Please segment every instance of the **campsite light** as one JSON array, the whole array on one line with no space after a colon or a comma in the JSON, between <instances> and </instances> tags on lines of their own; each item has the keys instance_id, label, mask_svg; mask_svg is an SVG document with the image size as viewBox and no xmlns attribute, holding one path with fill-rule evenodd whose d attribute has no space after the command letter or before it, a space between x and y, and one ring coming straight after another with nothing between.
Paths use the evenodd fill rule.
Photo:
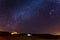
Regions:
<instances>
[{"instance_id":1,"label":"campsite light","mask_svg":"<svg viewBox=\"0 0 60 40\"><path fill-rule=\"evenodd\" d=\"M20 33L17 32L11 32L11 35L18 34Z\"/></svg>"},{"instance_id":2,"label":"campsite light","mask_svg":"<svg viewBox=\"0 0 60 40\"><path fill-rule=\"evenodd\" d=\"M33 36L31 34L27 34L27 36Z\"/></svg>"}]
</instances>

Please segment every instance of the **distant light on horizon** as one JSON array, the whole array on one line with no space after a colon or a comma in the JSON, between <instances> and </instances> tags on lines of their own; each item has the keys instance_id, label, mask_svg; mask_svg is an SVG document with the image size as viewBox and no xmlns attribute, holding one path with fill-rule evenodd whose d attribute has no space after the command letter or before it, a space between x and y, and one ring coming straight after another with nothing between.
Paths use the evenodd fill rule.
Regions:
<instances>
[{"instance_id":1,"label":"distant light on horizon","mask_svg":"<svg viewBox=\"0 0 60 40\"><path fill-rule=\"evenodd\" d=\"M60 35L60 33L55 33L52 35Z\"/></svg>"},{"instance_id":2,"label":"distant light on horizon","mask_svg":"<svg viewBox=\"0 0 60 40\"><path fill-rule=\"evenodd\" d=\"M11 32L11 35L18 34L20 33L17 32Z\"/></svg>"},{"instance_id":3,"label":"distant light on horizon","mask_svg":"<svg viewBox=\"0 0 60 40\"><path fill-rule=\"evenodd\" d=\"M27 34L27 36L31 36L31 34Z\"/></svg>"}]
</instances>

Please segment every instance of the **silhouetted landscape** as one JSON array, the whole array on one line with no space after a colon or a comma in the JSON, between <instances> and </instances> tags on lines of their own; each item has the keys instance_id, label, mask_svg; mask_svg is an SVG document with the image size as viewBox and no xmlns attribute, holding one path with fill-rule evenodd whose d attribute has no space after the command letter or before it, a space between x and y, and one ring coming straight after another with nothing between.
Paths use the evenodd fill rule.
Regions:
<instances>
[{"instance_id":1,"label":"silhouetted landscape","mask_svg":"<svg viewBox=\"0 0 60 40\"><path fill-rule=\"evenodd\" d=\"M0 32L0 40L59 40L60 39L60 35L56 35L48 34L31 34L31 36L27 36L27 34L22 33L24 34L17 34L11 35L10 32Z\"/></svg>"}]
</instances>

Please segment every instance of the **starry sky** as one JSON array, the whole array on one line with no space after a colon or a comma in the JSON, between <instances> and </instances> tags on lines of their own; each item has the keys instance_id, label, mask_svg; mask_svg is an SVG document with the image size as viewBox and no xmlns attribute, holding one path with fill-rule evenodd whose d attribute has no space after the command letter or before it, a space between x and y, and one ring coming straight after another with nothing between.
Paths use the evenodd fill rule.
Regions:
<instances>
[{"instance_id":1,"label":"starry sky","mask_svg":"<svg viewBox=\"0 0 60 40\"><path fill-rule=\"evenodd\" d=\"M0 31L6 31L10 32L15 31L22 33L33 33L38 34L43 33L56 34L60 34L60 0L0 0Z\"/></svg>"}]
</instances>

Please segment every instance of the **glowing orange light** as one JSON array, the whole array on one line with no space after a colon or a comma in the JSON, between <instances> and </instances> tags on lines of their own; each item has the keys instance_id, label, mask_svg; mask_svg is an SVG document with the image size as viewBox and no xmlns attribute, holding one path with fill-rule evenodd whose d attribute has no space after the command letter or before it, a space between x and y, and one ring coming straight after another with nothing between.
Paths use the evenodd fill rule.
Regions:
<instances>
[{"instance_id":1,"label":"glowing orange light","mask_svg":"<svg viewBox=\"0 0 60 40\"><path fill-rule=\"evenodd\" d=\"M11 32L11 35L18 34L20 33L17 32Z\"/></svg>"},{"instance_id":2,"label":"glowing orange light","mask_svg":"<svg viewBox=\"0 0 60 40\"><path fill-rule=\"evenodd\" d=\"M60 33L58 32L56 33L53 34L55 35L60 35Z\"/></svg>"}]
</instances>

